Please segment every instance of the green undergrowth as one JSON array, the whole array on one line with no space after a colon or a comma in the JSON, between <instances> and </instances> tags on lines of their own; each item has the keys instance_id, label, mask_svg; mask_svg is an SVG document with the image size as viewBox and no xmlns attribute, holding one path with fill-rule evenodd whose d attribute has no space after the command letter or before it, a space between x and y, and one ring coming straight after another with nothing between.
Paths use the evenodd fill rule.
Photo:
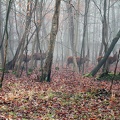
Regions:
<instances>
[{"instance_id":1,"label":"green undergrowth","mask_svg":"<svg viewBox=\"0 0 120 120\"><path fill-rule=\"evenodd\" d=\"M109 81L114 80L120 80L120 73L114 75L114 73L110 73L106 74L107 73L104 73L100 74L97 78L97 80L105 80Z\"/></svg>"},{"instance_id":2,"label":"green undergrowth","mask_svg":"<svg viewBox=\"0 0 120 120\"><path fill-rule=\"evenodd\" d=\"M10 73L9 72L9 71L5 69L1 68L0 67L0 72Z\"/></svg>"}]
</instances>

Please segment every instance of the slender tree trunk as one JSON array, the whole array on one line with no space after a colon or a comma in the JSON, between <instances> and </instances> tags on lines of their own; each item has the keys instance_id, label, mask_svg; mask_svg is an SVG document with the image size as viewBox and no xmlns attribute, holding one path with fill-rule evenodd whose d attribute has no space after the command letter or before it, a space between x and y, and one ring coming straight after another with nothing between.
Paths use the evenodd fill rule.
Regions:
<instances>
[{"instance_id":1,"label":"slender tree trunk","mask_svg":"<svg viewBox=\"0 0 120 120\"><path fill-rule=\"evenodd\" d=\"M99 56L102 56L103 50L103 43L101 43L100 46Z\"/></svg>"},{"instance_id":2,"label":"slender tree trunk","mask_svg":"<svg viewBox=\"0 0 120 120\"><path fill-rule=\"evenodd\" d=\"M5 54L4 58L3 71L2 76L0 80L0 89L2 87L2 83L4 79L5 69L6 59L7 55L8 41L8 24L9 16L12 4L12 0L10 0L9 3L6 15L6 20L5 27L4 31L3 40L5 39Z\"/></svg>"},{"instance_id":3,"label":"slender tree trunk","mask_svg":"<svg viewBox=\"0 0 120 120\"><path fill-rule=\"evenodd\" d=\"M103 58L98 64L90 73L90 75L94 76L94 74L95 76L98 71L106 61L113 49L115 45L118 41L120 37L120 30L119 30L115 38L113 39L111 44Z\"/></svg>"},{"instance_id":4,"label":"slender tree trunk","mask_svg":"<svg viewBox=\"0 0 120 120\"><path fill-rule=\"evenodd\" d=\"M96 29L97 31L96 26L96 15L97 11L96 13L96 7L94 5L94 8L93 8L95 12L94 13L94 19L93 32L93 41L92 54L93 52L92 57L92 63L95 64L96 64L96 55L95 57L96 49L95 48L96 44L96 40L95 42L96 36Z\"/></svg>"},{"instance_id":5,"label":"slender tree trunk","mask_svg":"<svg viewBox=\"0 0 120 120\"><path fill-rule=\"evenodd\" d=\"M49 82L50 82L51 71L52 67L53 55L55 43L55 41L58 30L59 21L60 7L61 0L56 0L55 6L55 10L52 21L52 26L50 36L50 44L47 57L45 63L43 70L43 74L40 79L42 81L48 80L46 81Z\"/></svg>"},{"instance_id":6,"label":"slender tree trunk","mask_svg":"<svg viewBox=\"0 0 120 120\"><path fill-rule=\"evenodd\" d=\"M82 46L81 51L81 55L79 56L83 57L84 60L85 57L85 46L86 36L87 30L88 24L87 26L88 22L88 12L89 8L90 0L85 0L85 11L84 20L83 33ZM83 65L82 73L84 73L84 62ZM79 68L80 70L80 65Z\"/></svg>"},{"instance_id":7,"label":"slender tree trunk","mask_svg":"<svg viewBox=\"0 0 120 120\"><path fill-rule=\"evenodd\" d=\"M32 1L30 0L28 0L27 6L27 10L26 21L25 32L24 33L21 41L22 41L21 45L17 47L20 47L19 50L17 48L18 52L20 51L21 51L20 54L20 57L18 65L17 70L16 76L19 77L20 77L19 70L20 72L20 68L22 61L22 56L24 51L25 41L26 40L27 42L28 36L28 35L30 27L32 15ZM37 5L36 3L34 7L36 8L36 4ZM18 53L18 54L19 54L19 53Z\"/></svg>"},{"instance_id":8,"label":"slender tree trunk","mask_svg":"<svg viewBox=\"0 0 120 120\"><path fill-rule=\"evenodd\" d=\"M107 2L108 1L104 0L104 9L103 7L104 13L102 23L102 42L104 46L104 53L106 53L107 49L108 45L107 47L108 41L108 30L107 19L106 15L107 7L106 9L107 3Z\"/></svg>"},{"instance_id":9,"label":"slender tree trunk","mask_svg":"<svg viewBox=\"0 0 120 120\"><path fill-rule=\"evenodd\" d=\"M21 52L21 54L20 51L22 46L24 46L26 37L28 34L31 21L32 14L35 10L36 9L37 1L35 3L34 9L33 7L32 12L29 13L29 11L27 12L26 21L25 31L24 32L20 42L18 46L14 57L11 61L6 64L6 68L9 69L13 69L16 63L17 59L19 55L19 52L21 55L20 56L22 57L23 52L23 48ZM18 66L18 70L20 68L21 62L20 62ZM27 7L31 5L29 4L27 4ZM19 76L18 73L17 76ZM29 1L31 0L27 0ZM21 58L19 58L21 59L23 58Z\"/></svg>"},{"instance_id":10,"label":"slender tree trunk","mask_svg":"<svg viewBox=\"0 0 120 120\"><path fill-rule=\"evenodd\" d=\"M34 18L34 22L36 29L36 34L34 38L32 49L32 54L30 64L30 68L34 67L32 66L37 67L37 60L34 61L34 60L33 59L33 54L34 52L39 53L37 52L41 53L41 48L39 36L40 29L43 22L43 17L42 13L43 9L43 0L40 1L42 2L38 2L39 7L36 9L36 17L35 16ZM34 51L35 47L36 44L36 51ZM37 20L38 21L40 21L40 23L38 22L36 23ZM36 21L35 21L35 17L36 19ZM34 62L34 64L33 66L33 62Z\"/></svg>"},{"instance_id":11,"label":"slender tree trunk","mask_svg":"<svg viewBox=\"0 0 120 120\"><path fill-rule=\"evenodd\" d=\"M14 51L13 53L14 47L14 39L15 27L14 18L13 20L14 16L13 11L10 12L9 27L10 25L9 34L8 46L7 57L7 61L13 60L12 59L14 55ZM13 2L13 4L14 4L14 3Z\"/></svg>"},{"instance_id":12,"label":"slender tree trunk","mask_svg":"<svg viewBox=\"0 0 120 120\"><path fill-rule=\"evenodd\" d=\"M0 22L1 20L0 25L0 46L2 43L2 27L3 29L2 24L3 26L2 18L2 14L0 14ZM1 47L1 54L0 52L1 56L2 68L3 68L4 59L3 55L4 57L4 53L3 44ZM2 8L1 1L0 2L0 13L2 13L1 8Z\"/></svg>"},{"instance_id":13,"label":"slender tree trunk","mask_svg":"<svg viewBox=\"0 0 120 120\"><path fill-rule=\"evenodd\" d=\"M74 70L78 72L78 68L76 60L76 55L75 42L75 37L74 33L75 31L74 27L73 14L72 8L71 4L68 4L67 2L67 6L66 4L68 12L69 24L69 28L70 38L70 42L72 51L73 61L74 66ZM69 0L69 3L71 3L72 0Z\"/></svg>"},{"instance_id":14,"label":"slender tree trunk","mask_svg":"<svg viewBox=\"0 0 120 120\"><path fill-rule=\"evenodd\" d=\"M64 20L64 24L63 28L64 26L63 31L64 29L63 34L63 44L65 45L64 48L64 54L65 58L64 61L66 61L68 56L69 54L70 56L70 50L69 45L70 47L69 40L69 32L68 25L69 27L67 19L65 22ZM66 11L63 11L63 18L67 16L67 15Z\"/></svg>"}]
</instances>

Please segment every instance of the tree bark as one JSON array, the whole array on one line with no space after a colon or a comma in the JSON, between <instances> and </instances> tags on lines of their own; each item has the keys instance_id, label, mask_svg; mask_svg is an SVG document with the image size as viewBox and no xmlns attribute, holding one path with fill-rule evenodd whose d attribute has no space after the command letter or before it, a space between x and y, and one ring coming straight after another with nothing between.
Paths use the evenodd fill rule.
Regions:
<instances>
[{"instance_id":1,"label":"tree bark","mask_svg":"<svg viewBox=\"0 0 120 120\"><path fill-rule=\"evenodd\" d=\"M47 80L45 81L50 82L51 69L52 67L53 55L55 43L55 41L58 30L59 21L60 7L61 0L56 0L55 6L55 10L52 21L52 26L50 36L50 42L48 50L48 53L45 63L43 70L43 73L40 77L40 81L44 81Z\"/></svg>"},{"instance_id":2,"label":"tree bark","mask_svg":"<svg viewBox=\"0 0 120 120\"><path fill-rule=\"evenodd\" d=\"M36 8L37 2L35 2L35 5L34 8L32 9L32 12L31 12L30 15L28 11L27 16L26 16L26 26L25 26L25 30L20 42L17 48L15 55L14 55L14 58L9 62L6 64L6 67L7 69L13 69L15 65L16 61L19 55L19 52L20 54L24 53L21 51L21 53L20 52L22 45L24 45L25 42L25 39L29 31L30 23L31 23L31 17L32 17L32 14ZM27 7L30 5L28 4ZM20 63L20 64L22 64ZM29 1L29 0L28 0ZM29 14L29 15L28 14ZM18 76L19 76L19 75Z\"/></svg>"},{"instance_id":3,"label":"tree bark","mask_svg":"<svg viewBox=\"0 0 120 120\"><path fill-rule=\"evenodd\" d=\"M108 44L108 30L107 19L106 15L107 7L106 9L107 5L107 1L105 0L104 1L104 6L103 11L104 11L102 23L102 42L104 46L104 53L106 53Z\"/></svg>"},{"instance_id":4,"label":"tree bark","mask_svg":"<svg viewBox=\"0 0 120 120\"><path fill-rule=\"evenodd\" d=\"M28 36L31 22L32 14L33 13L32 6L32 0L28 0L27 5L27 9L26 22L25 31L21 40L22 42L20 43L22 44L17 47L20 48L16 50L19 50L15 52L19 52L18 55L15 56L18 56L20 52L20 58L18 64L16 76L19 77L20 77L20 76L19 72L22 61L22 56L24 51L25 41L25 40L28 41L27 38L28 40ZM34 11L36 8L37 2L36 2L34 7Z\"/></svg>"},{"instance_id":5,"label":"tree bark","mask_svg":"<svg viewBox=\"0 0 120 120\"><path fill-rule=\"evenodd\" d=\"M69 0L69 5L67 2L66 5L68 13L69 23L69 31L70 35L69 33L70 37L70 43L72 51L73 61L74 69L77 73L78 72L78 68L76 59L76 55L75 42L75 37L74 33L75 33L74 25L73 16L73 12L72 8L71 3L72 0Z\"/></svg>"},{"instance_id":6,"label":"tree bark","mask_svg":"<svg viewBox=\"0 0 120 120\"><path fill-rule=\"evenodd\" d=\"M0 46L2 43L2 30L3 26L2 28L3 24L2 19L2 14L0 14L0 22L1 20L0 25ZM4 56L3 58L4 54L4 49L2 44L1 49L1 59L2 65L1 65L3 69L4 60ZM1 5L2 1L0 1L0 13L2 13L2 3Z\"/></svg>"},{"instance_id":7,"label":"tree bark","mask_svg":"<svg viewBox=\"0 0 120 120\"><path fill-rule=\"evenodd\" d=\"M85 57L85 46L86 48L85 44L87 35L88 23L88 16L89 8L90 0L85 0L85 9L84 20L83 31L83 35L82 44L80 57L83 57L84 60ZM83 75L84 73L84 62L82 65L83 65L82 72ZM79 71L80 69L80 67L82 66L79 66Z\"/></svg>"},{"instance_id":8,"label":"tree bark","mask_svg":"<svg viewBox=\"0 0 120 120\"><path fill-rule=\"evenodd\" d=\"M8 24L9 16L12 4L12 0L10 0L9 3L6 16L6 20L4 32L3 39L2 40L6 39L5 40L5 52L4 50L5 53L4 58L3 71L0 81L0 89L2 87L2 83L4 78L5 70L6 59L7 55L8 41Z\"/></svg>"},{"instance_id":9,"label":"tree bark","mask_svg":"<svg viewBox=\"0 0 120 120\"><path fill-rule=\"evenodd\" d=\"M29 65L31 66L29 66L31 69L37 67L37 60L34 60L33 58L33 54L36 52L36 53L40 53L41 51L41 47L40 49L41 45L40 47L39 33L41 28L41 26L43 22L43 14L42 16L43 8L43 0L40 1L42 2L38 2L37 6L38 4L38 7L36 9L36 17L34 14L34 23L36 28L35 33L36 31L36 34L33 41L32 48L31 60ZM40 21L42 22L37 22L36 24L36 21ZM36 47L36 51L35 50Z\"/></svg>"},{"instance_id":10,"label":"tree bark","mask_svg":"<svg viewBox=\"0 0 120 120\"><path fill-rule=\"evenodd\" d=\"M94 76L94 74L95 76L98 71L106 61L113 49L115 45L118 41L120 37L120 30L119 30L115 38L113 39L111 44L103 58L98 64L90 73L90 75Z\"/></svg>"}]
</instances>

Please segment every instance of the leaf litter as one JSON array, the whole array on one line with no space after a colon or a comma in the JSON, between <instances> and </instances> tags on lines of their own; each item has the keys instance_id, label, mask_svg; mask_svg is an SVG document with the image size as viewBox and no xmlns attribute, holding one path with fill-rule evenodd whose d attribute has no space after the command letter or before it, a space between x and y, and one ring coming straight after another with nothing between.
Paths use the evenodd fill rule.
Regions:
<instances>
[{"instance_id":1,"label":"leaf litter","mask_svg":"<svg viewBox=\"0 0 120 120\"><path fill-rule=\"evenodd\" d=\"M3 83L3 87L0 91L0 119L7 120L7 119L24 120L119 120L120 118L120 81L115 81L113 85L112 92L111 94L108 94L109 88L111 83L108 81L99 81L94 78L83 77L79 74L69 70L54 70L53 68L51 82L47 83L48 82L35 82L38 81L35 73L33 73L27 77L24 73L21 78L16 78L14 74L10 73L6 73L5 78Z\"/></svg>"}]
</instances>

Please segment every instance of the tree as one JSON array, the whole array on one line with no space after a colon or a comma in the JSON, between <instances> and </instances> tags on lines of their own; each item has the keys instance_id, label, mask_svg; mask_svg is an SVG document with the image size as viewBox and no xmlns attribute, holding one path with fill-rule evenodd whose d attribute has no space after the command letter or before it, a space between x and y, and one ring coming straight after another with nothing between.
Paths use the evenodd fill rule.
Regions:
<instances>
[{"instance_id":1,"label":"tree","mask_svg":"<svg viewBox=\"0 0 120 120\"><path fill-rule=\"evenodd\" d=\"M33 55L35 51L35 43L36 45L36 53L41 53L42 55L41 50L40 46L41 48L40 43L39 34L43 21L43 14L42 16L43 8L43 0L40 1L42 2L38 2L38 7L36 9L36 17L35 16L34 18L34 22L36 29L36 34L34 38L32 49L32 52L30 66L31 64L30 68L33 68ZM35 64L34 67L38 66L37 65L37 60L35 60ZM35 19L35 17L36 18L36 22ZM42 63L41 66L42 68Z\"/></svg>"},{"instance_id":2,"label":"tree","mask_svg":"<svg viewBox=\"0 0 120 120\"><path fill-rule=\"evenodd\" d=\"M88 24L88 14L89 8L90 0L85 0L85 10L84 19L83 32L83 37L82 42L81 55L79 56L83 57L84 60L85 56L85 43L87 34ZM84 73L84 62L83 64L83 68L82 72ZM80 65L79 68L80 70Z\"/></svg>"},{"instance_id":3,"label":"tree","mask_svg":"<svg viewBox=\"0 0 120 120\"><path fill-rule=\"evenodd\" d=\"M1 54L2 66L3 68L4 58L4 56L3 58L4 54L4 50L2 49L4 49L2 43L2 23L3 25L2 18L2 14L0 14L0 22L1 20L0 25L0 42L1 50ZM1 2L3 1L0 1L0 13L2 13L2 7Z\"/></svg>"},{"instance_id":4,"label":"tree","mask_svg":"<svg viewBox=\"0 0 120 120\"><path fill-rule=\"evenodd\" d=\"M106 9L107 3L107 2L108 1L104 0L104 6L103 10L104 12L102 22L102 42L104 46L104 52L106 53L108 45L107 46L108 42L108 27L106 14L107 8Z\"/></svg>"},{"instance_id":5,"label":"tree","mask_svg":"<svg viewBox=\"0 0 120 120\"><path fill-rule=\"evenodd\" d=\"M69 25L69 29L70 43L72 51L73 61L73 62L75 69L75 71L78 71L78 68L76 60L76 55L75 42L75 34L74 36L75 31L73 17L73 12L72 8L71 3L72 0L67 1L70 2L68 3L70 4L66 3L68 13Z\"/></svg>"},{"instance_id":6,"label":"tree","mask_svg":"<svg viewBox=\"0 0 120 120\"><path fill-rule=\"evenodd\" d=\"M113 49L115 45L118 41L120 37L120 30L119 30L116 36L112 41L110 46L105 54L103 58L98 64L90 73L90 75L94 76L94 74L95 76L98 71L106 61Z\"/></svg>"},{"instance_id":7,"label":"tree","mask_svg":"<svg viewBox=\"0 0 120 120\"><path fill-rule=\"evenodd\" d=\"M22 56L24 49L25 51L24 47L25 45L25 41L27 38L28 34L31 21L32 13L35 11L37 3L37 0L36 0L35 5L31 11L32 1L30 0L28 0L27 6L27 10L26 21L25 30L22 37L18 46L15 54L12 60L6 64L6 68L9 69L13 69L16 63L17 59L19 55L19 52L22 60ZM21 65L21 61L20 61L18 66L17 71L19 71L20 65ZM19 76L19 75L17 72L17 76Z\"/></svg>"},{"instance_id":8,"label":"tree","mask_svg":"<svg viewBox=\"0 0 120 120\"><path fill-rule=\"evenodd\" d=\"M5 53L4 58L3 71L2 76L0 80L0 89L2 87L2 83L4 78L5 68L6 60L7 54L8 40L8 24L9 16L12 4L12 0L10 0L9 3L6 15L6 20L4 32L2 39L3 42L5 39L5 52L4 50Z\"/></svg>"},{"instance_id":9,"label":"tree","mask_svg":"<svg viewBox=\"0 0 120 120\"><path fill-rule=\"evenodd\" d=\"M32 3L33 5L32 0L28 0L27 3L27 10L26 21L25 30L20 43L17 49L16 53L18 52L18 55L20 52L20 58L18 63L16 76L19 77L20 76L19 72L22 61L22 57L23 53L27 46L25 46L25 41L29 42L28 41L28 38L30 26L31 22L32 14L35 10L37 5L37 1L36 1L34 6L32 10ZM18 56L16 54L14 55ZM26 55L27 57L27 52Z\"/></svg>"},{"instance_id":10,"label":"tree","mask_svg":"<svg viewBox=\"0 0 120 120\"><path fill-rule=\"evenodd\" d=\"M48 54L46 59L45 64L43 68L43 73L40 77L40 81L44 81L47 80L47 82L50 82L51 71L53 58L54 47L55 45L55 41L58 30L59 21L60 7L61 0L56 0L55 7L55 9L52 21L52 26L50 34L50 41L48 50Z\"/></svg>"}]
</instances>

